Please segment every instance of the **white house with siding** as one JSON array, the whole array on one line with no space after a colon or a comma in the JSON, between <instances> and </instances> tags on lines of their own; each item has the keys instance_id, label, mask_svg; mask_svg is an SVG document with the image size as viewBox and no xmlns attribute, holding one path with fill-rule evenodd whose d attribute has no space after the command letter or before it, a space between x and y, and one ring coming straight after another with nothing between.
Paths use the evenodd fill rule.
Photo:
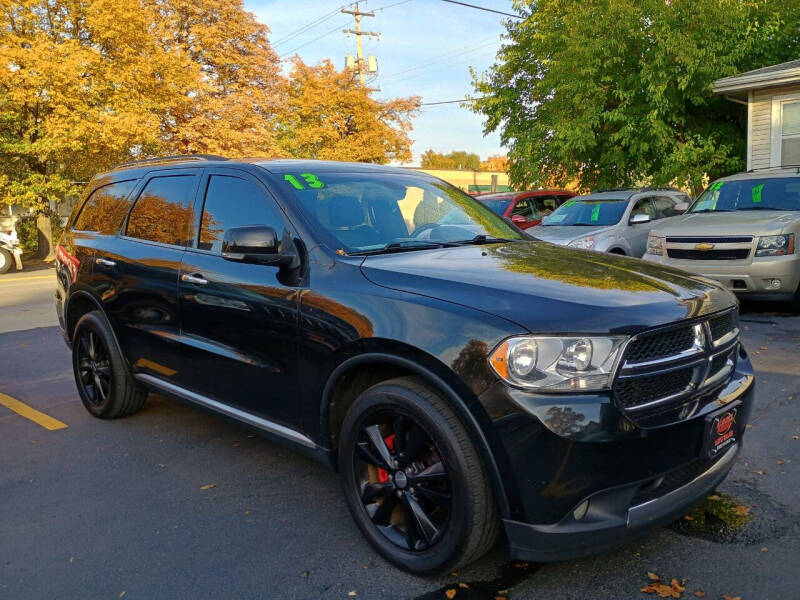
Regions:
<instances>
[{"instance_id":1,"label":"white house with siding","mask_svg":"<svg viewBox=\"0 0 800 600\"><path fill-rule=\"evenodd\" d=\"M759 69L714 81L712 90L732 101L746 105L748 111L747 170L783 166L800 166L800 59Z\"/></svg>"}]
</instances>

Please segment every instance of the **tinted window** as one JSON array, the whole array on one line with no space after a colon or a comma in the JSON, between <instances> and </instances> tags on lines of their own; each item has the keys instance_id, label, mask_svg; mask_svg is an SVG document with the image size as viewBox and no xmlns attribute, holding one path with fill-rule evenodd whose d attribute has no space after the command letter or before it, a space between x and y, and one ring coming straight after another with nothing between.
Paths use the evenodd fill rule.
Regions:
<instances>
[{"instance_id":1,"label":"tinted window","mask_svg":"<svg viewBox=\"0 0 800 600\"><path fill-rule=\"evenodd\" d=\"M114 234L131 204L126 198L137 181L131 180L107 185L94 191L85 203L79 215L74 224L73 229L98 232L102 234Z\"/></svg>"},{"instance_id":2,"label":"tinted window","mask_svg":"<svg viewBox=\"0 0 800 600\"><path fill-rule=\"evenodd\" d=\"M612 225L619 222L628 205L628 201L623 199L609 199L595 200L590 197L569 199L551 214L544 219L542 224L546 226L597 226Z\"/></svg>"},{"instance_id":3,"label":"tinted window","mask_svg":"<svg viewBox=\"0 0 800 600\"><path fill-rule=\"evenodd\" d=\"M520 234L502 219L475 199L447 183L416 174L327 171L318 175L310 172L283 173L276 175L276 183L293 196L297 203L331 238L328 243L335 244L334 249L350 252L381 251L391 245L423 250L435 247L438 242L470 241L477 235L515 239L520 239Z\"/></svg>"},{"instance_id":4,"label":"tinted window","mask_svg":"<svg viewBox=\"0 0 800 600\"><path fill-rule=\"evenodd\" d=\"M212 175L209 180L206 193L199 237L199 248L221 253L221 245L225 230L235 227L250 225L267 225L272 227L280 234L283 228L283 220L276 205L257 184L237 177L217 175Z\"/></svg>"},{"instance_id":5,"label":"tinted window","mask_svg":"<svg viewBox=\"0 0 800 600\"><path fill-rule=\"evenodd\" d=\"M641 214L648 215L651 219L655 219L653 207L650 198L641 198L637 200L631 212L631 216Z\"/></svg>"},{"instance_id":6,"label":"tinted window","mask_svg":"<svg viewBox=\"0 0 800 600\"><path fill-rule=\"evenodd\" d=\"M185 245L192 217L192 203L196 182L196 176L192 175L156 177L148 182L139 196L128 220L127 236L173 245Z\"/></svg>"},{"instance_id":7,"label":"tinted window","mask_svg":"<svg viewBox=\"0 0 800 600\"><path fill-rule=\"evenodd\" d=\"M492 211L499 215L504 215L511 201L507 199L483 200L479 200Z\"/></svg>"}]
</instances>

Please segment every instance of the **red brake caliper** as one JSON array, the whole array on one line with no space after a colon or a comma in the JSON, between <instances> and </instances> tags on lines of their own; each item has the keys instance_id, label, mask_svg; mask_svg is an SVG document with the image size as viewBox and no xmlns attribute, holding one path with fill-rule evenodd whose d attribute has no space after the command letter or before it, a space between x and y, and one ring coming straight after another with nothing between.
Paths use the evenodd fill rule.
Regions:
<instances>
[{"instance_id":1,"label":"red brake caliper","mask_svg":"<svg viewBox=\"0 0 800 600\"><path fill-rule=\"evenodd\" d=\"M379 468L377 470L379 482L384 483L388 482L389 477L389 473L385 469ZM395 434L392 434L383 439L387 446L393 453L394 451Z\"/></svg>"}]
</instances>

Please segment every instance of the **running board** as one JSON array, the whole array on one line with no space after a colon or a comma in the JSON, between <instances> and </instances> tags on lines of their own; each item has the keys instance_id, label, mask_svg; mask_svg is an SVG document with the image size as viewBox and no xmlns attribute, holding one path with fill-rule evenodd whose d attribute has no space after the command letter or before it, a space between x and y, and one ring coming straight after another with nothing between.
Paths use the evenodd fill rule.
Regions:
<instances>
[{"instance_id":1,"label":"running board","mask_svg":"<svg viewBox=\"0 0 800 600\"><path fill-rule=\"evenodd\" d=\"M134 374L136 379L152 387L176 396L247 424L269 433L292 441L308 448L317 449L317 445L308 437L292 429L236 408L227 405L151 375L147 374Z\"/></svg>"}]
</instances>

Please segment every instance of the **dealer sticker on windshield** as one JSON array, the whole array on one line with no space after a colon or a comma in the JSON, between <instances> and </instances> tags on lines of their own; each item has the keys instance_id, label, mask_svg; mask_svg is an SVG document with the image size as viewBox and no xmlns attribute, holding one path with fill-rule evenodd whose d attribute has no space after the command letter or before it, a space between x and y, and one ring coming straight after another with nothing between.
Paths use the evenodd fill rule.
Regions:
<instances>
[{"instance_id":1,"label":"dealer sticker on windshield","mask_svg":"<svg viewBox=\"0 0 800 600\"><path fill-rule=\"evenodd\" d=\"M739 427L737 421L738 414L740 410L740 405L737 405L711 415L706 418L706 424L704 445L705 455L711 458L716 456L721 452L735 444L738 440L738 433Z\"/></svg>"}]
</instances>

